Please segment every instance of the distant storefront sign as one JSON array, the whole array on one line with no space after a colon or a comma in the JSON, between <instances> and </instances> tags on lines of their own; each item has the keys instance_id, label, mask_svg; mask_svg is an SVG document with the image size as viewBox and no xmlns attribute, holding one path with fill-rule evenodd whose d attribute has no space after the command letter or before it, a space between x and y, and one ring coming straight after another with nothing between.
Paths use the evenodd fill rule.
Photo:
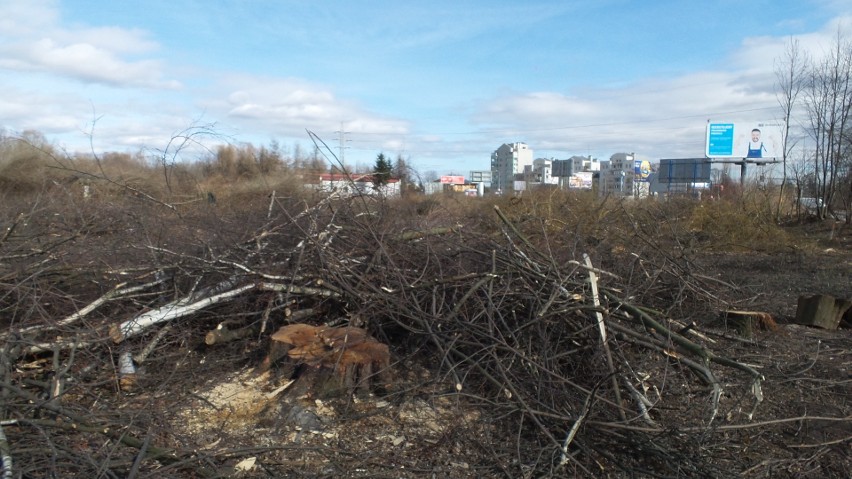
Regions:
<instances>
[{"instance_id":1,"label":"distant storefront sign","mask_svg":"<svg viewBox=\"0 0 852 479\"><path fill-rule=\"evenodd\" d=\"M441 176L439 181L443 184L464 184L465 180L464 176Z\"/></svg>"}]
</instances>

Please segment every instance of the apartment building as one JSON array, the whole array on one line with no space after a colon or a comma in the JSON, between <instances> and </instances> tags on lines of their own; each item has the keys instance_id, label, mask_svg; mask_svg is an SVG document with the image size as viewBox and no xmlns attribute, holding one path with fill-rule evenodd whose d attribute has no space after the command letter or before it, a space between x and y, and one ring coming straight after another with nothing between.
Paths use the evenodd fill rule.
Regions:
<instances>
[{"instance_id":1,"label":"apartment building","mask_svg":"<svg viewBox=\"0 0 852 479\"><path fill-rule=\"evenodd\" d=\"M533 166L533 152L526 143L518 142L510 144L505 143L492 153L491 160L492 181L491 186L493 190L505 193L512 193L516 174L522 174L526 171L530 171Z\"/></svg>"},{"instance_id":2,"label":"apartment building","mask_svg":"<svg viewBox=\"0 0 852 479\"><path fill-rule=\"evenodd\" d=\"M632 153L616 153L611 156L609 160L600 161L600 166L599 187L598 191L600 196L611 196L626 197L634 195L634 187L635 155Z\"/></svg>"}]
</instances>

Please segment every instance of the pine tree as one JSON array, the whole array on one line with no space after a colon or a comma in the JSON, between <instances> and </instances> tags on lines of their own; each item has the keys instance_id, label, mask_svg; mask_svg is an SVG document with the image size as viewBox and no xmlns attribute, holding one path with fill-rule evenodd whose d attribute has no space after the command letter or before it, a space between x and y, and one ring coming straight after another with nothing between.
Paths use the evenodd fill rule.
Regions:
<instances>
[{"instance_id":1,"label":"pine tree","mask_svg":"<svg viewBox=\"0 0 852 479\"><path fill-rule=\"evenodd\" d=\"M391 173L393 169L393 162L382 153L380 153L377 157L373 173L374 178L373 183L376 188L386 185L391 176Z\"/></svg>"}]
</instances>

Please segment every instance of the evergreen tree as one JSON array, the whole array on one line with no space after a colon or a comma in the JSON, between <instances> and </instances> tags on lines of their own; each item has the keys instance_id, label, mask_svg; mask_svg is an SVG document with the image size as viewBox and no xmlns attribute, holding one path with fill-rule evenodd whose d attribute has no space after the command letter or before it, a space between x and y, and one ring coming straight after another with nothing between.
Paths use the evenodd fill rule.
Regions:
<instances>
[{"instance_id":1,"label":"evergreen tree","mask_svg":"<svg viewBox=\"0 0 852 479\"><path fill-rule=\"evenodd\" d=\"M376 188L386 185L391 177L391 173L393 169L393 162L381 152L377 157L374 169L373 168L374 185Z\"/></svg>"}]
</instances>

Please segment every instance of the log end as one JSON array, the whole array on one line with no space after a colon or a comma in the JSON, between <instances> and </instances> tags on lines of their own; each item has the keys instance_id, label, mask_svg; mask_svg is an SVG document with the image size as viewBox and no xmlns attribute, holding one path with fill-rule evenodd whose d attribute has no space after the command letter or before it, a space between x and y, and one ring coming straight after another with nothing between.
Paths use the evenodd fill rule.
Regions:
<instances>
[{"instance_id":1,"label":"log end","mask_svg":"<svg viewBox=\"0 0 852 479\"><path fill-rule=\"evenodd\" d=\"M852 309L852 301L833 297L829 295L817 294L818 295L802 296L798 298L796 317L794 321L798 324L816 327L828 330L836 330L840 326L843 319L849 310Z\"/></svg>"}]
</instances>

